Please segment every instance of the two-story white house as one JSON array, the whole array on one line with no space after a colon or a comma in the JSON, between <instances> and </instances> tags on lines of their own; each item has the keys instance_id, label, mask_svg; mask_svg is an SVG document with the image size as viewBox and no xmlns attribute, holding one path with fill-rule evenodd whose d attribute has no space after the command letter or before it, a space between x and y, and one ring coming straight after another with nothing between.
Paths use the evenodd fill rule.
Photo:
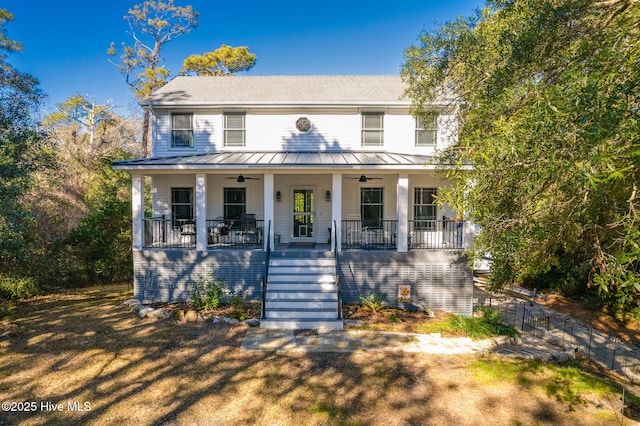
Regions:
<instances>
[{"instance_id":1,"label":"two-story white house","mask_svg":"<svg viewBox=\"0 0 640 426\"><path fill-rule=\"evenodd\" d=\"M191 283L209 272L264 302L262 326L306 328L321 326L341 327L339 301L359 301L359 295L384 294L391 305L414 304L466 314L472 311L472 275L461 252L470 244L468 225L455 220L455 212L434 202L440 189L448 184L435 170L433 154L456 138L457 130L450 100L433 103L427 120L417 120L409 111L410 101L404 96L405 85L398 76L237 76L229 77L178 77L141 103L152 113L153 157L116 162L112 167L132 173L134 296L148 302L189 300ZM145 181L151 181L151 211L144 212Z\"/></svg>"}]
</instances>

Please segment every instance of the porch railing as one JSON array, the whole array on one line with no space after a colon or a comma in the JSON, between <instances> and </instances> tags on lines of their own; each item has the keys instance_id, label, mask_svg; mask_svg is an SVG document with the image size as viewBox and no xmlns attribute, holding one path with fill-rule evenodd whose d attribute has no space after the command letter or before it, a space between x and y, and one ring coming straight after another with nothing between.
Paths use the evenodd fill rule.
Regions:
<instances>
[{"instance_id":1,"label":"porch railing","mask_svg":"<svg viewBox=\"0 0 640 426\"><path fill-rule=\"evenodd\" d=\"M259 248L263 246L264 238L264 220L254 219L245 219L233 220L222 218L206 220L207 244L209 248L231 249L246 248ZM464 223L447 219L439 220L420 220L408 220L408 246L410 250L463 250ZM393 250L397 248L397 220L362 221L362 220L341 220L342 230L341 244L344 249L372 249ZM195 249L197 238L196 220L179 220L162 217L144 218L144 247Z\"/></svg>"},{"instance_id":2,"label":"porch railing","mask_svg":"<svg viewBox=\"0 0 640 426\"><path fill-rule=\"evenodd\" d=\"M225 219L219 218L206 221L207 229L208 246L216 248L255 248L262 247L264 239L264 220L252 219Z\"/></svg>"},{"instance_id":3,"label":"porch railing","mask_svg":"<svg viewBox=\"0 0 640 426\"><path fill-rule=\"evenodd\" d=\"M144 247L151 247L174 248L195 248L196 240L196 229L195 220L167 219L163 216L159 217L144 218Z\"/></svg>"},{"instance_id":4,"label":"porch railing","mask_svg":"<svg viewBox=\"0 0 640 426\"><path fill-rule=\"evenodd\" d=\"M250 218L236 220L214 219L206 220L207 246L215 248L257 248L262 247L264 237L263 234L264 220ZM144 248L177 248L192 249L196 248L197 234L196 223L195 219L187 220L168 219L163 216L143 219L144 223Z\"/></svg>"},{"instance_id":5,"label":"porch railing","mask_svg":"<svg viewBox=\"0 0 640 426\"><path fill-rule=\"evenodd\" d=\"M335 276L336 284L338 292L337 297L338 319L343 320L342 301L342 295L339 271L340 269L340 263L338 241L337 237L338 235L337 221L333 221L333 246L336 267L335 272Z\"/></svg>"},{"instance_id":6,"label":"porch railing","mask_svg":"<svg viewBox=\"0 0 640 426\"><path fill-rule=\"evenodd\" d=\"M269 221L267 230L266 239L266 253L265 264L261 284L261 319L266 319L266 296L267 290L269 269L271 254L271 221Z\"/></svg>"},{"instance_id":7,"label":"porch railing","mask_svg":"<svg viewBox=\"0 0 640 426\"><path fill-rule=\"evenodd\" d=\"M342 247L348 249L380 249L387 250L396 248L397 230L397 220L380 220L370 221L358 219L354 220L342 220Z\"/></svg>"},{"instance_id":8,"label":"porch railing","mask_svg":"<svg viewBox=\"0 0 640 426\"><path fill-rule=\"evenodd\" d=\"M408 244L410 249L462 250L463 246L464 223L446 219L442 220L410 220L408 224L409 228Z\"/></svg>"}]
</instances>

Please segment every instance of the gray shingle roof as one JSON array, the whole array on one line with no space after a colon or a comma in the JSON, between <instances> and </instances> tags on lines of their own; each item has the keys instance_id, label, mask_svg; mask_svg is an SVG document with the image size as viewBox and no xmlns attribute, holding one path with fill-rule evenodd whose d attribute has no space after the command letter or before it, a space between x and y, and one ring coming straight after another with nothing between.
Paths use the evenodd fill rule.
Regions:
<instances>
[{"instance_id":1,"label":"gray shingle roof","mask_svg":"<svg viewBox=\"0 0 640 426\"><path fill-rule=\"evenodd\" d=\"M415 155L383 152L361 151L317 151L303 152L267 151L253 152L223 152L195 155L163 157L159 158L145 158L113 162L113 168L122 170L185 169L228 169L239 168L262 169L281 167L288 167L353 168L357 169L376 168L397 168L418 169L433 165L433 157L425 155Z\"/></svg>"},{"instance_id":2,"label":"gray shingle roof","mask_svg":"<svg viewBox=\"0 0 640 426\"><path fill-rule=\"evenodd\" d=\"M171 105L332 105L409 105L410 101L404 95L406 85L399 76L220 76L214 77L182 76L176 78L144 100L141 104L154 106Z\"/></svg>"}]
</instances>

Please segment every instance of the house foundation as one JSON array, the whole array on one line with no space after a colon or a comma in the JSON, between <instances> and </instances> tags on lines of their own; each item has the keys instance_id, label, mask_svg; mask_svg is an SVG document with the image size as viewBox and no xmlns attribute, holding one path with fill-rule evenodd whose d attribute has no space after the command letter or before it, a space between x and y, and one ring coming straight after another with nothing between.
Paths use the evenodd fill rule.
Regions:
<instances>
[{"instance_id":1,"label":"house foundation","mask_svg":"<svg viewBox=\"0 0 640 426\"><path fill-rule=\"evenodd\" d=\"M434 310L441 310L470 316L472 312L473 279L471 270L466 266L466 259L457 252L429 251L402 252L355 250L341 252L339 259L340 288L343 302L360 302L360 296L367 296L373 293L384 295L388 304L395 307L424 306ZM145 303L166 302L185 302L190 300L192 284L213 274L214 278L224 280L227 286L235 292L243 292L252 300L261 300L261 280L265 269L266 253L261 250L216 251L200 252L193 250L134 250L134 296ZM401 286L410 290L406 303L398 298ZM307 251L309 257L330 256L330 252Z\"/></svg>"}]
</instances>

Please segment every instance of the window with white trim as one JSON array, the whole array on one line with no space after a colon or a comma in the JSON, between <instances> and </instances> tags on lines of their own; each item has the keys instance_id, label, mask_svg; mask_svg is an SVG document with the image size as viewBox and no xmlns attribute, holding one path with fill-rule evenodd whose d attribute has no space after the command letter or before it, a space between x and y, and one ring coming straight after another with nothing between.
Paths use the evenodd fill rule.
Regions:
<instances>
[{"instance_id":1,"label":"window with white trim","mask_svg":"<svg viewBox=\"0 0 640 426\"><path fill-rule=\"evenodd\" d=\"M223 211L224 219L228 221L230 220L234 221L233 227L236 228L241 226L240 220L246 212L246 188L238 187L231 188L224 188Z\"/></svg>"},{"instance_id":2,"label":"window with white trim","mask_svg":"<svg viewBox=\"0 0 640 426\"><path fill-rule=\"evenodd\" d=\"M177 226L189 222L193 222L194 218L194 207L193 188L171 188L171 208L173 223Z\"/></svg>"},{"instance_id":3,"label":"window with white trim","mask_svg":"<svg viewBox=\"0 0 640 426\"><path fill-rule=\"evenodd\" d=\"M425 116L419 116L416 118L415 143L415 147L435 147L437 143L437 114L429 114Z\"/></svg>"},{"instance_id":4,"label":"window with white trim","mask_svg":"<svg viewBox=\"0 0 640 426\"><path fill-rule=\"evenodd\" d=\"M362 147L376 147L383 146L384 138L384 113L380 112L362 112Z\"/></svg>"},{"instance_id":5,"label":"window with white trim","mask_svg":"<svg viewBox=\"0 0 640 426\"><path fill-rule=\"evenodd\" d=\"M437 193L437 188L414 188L414 229L432 229L435 227L435 223L437 211L436 199Z\"/></svg>"},{"instance_id":6,"label":"window with white trim","mask_svg":"<svg viewBox=\"0 0 640 426\"><path fill-rule=\"evenodd\" d=\"M171 115L171 146L176 148L189 147L193 147L193 143L194 139L193 134L193 113L175 113Z\"/></svg>"},{"instance_id":7,"label":"window with white trim","mask_svg":"<svg viewBox=\"0 0 640 426\"><path fill-rule=\"evenodd\" d=\"M382 229L383 213L384 208L383 197L383 188L363 187L361 190L360 208L361 212L362 226L371 229Z\"/></svg>"},{"instance_id":8,"label":"window with white trim","mask_svg":"<svg viewBox=\"0 0 640 426\"><path fill-rule=\"evenodd\" d=\"M244 147L246 144L246 137L245 122L246 114L241 112L224 113L224 147Z\"/></svg>"}]
</instances>

